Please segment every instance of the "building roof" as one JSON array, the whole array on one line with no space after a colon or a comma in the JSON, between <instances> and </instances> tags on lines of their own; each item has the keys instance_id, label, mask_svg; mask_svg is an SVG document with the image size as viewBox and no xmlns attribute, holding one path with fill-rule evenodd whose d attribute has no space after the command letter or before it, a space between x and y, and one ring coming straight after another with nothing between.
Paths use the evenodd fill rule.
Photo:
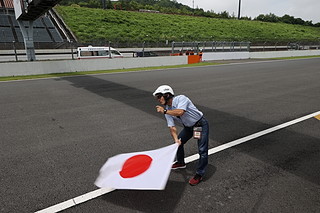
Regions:
<instances>
[{"instance_id":1,"label":"building roof","mask_svg":"<svg viewBox=\"0 0 320 213\"><path fill-rule=\"evenodd\" d=\"M14 8L13 1L14 0L0 0L0 8L4 8L13 9Z\"/></svg>"}]
</instances>

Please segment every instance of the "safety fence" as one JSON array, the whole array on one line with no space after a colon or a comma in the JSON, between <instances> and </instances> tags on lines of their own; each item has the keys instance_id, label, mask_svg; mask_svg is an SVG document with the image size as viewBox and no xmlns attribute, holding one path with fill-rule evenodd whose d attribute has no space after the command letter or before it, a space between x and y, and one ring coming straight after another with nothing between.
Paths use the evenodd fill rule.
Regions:
<instances>
[{"instance_id":1,"label":"safety fence","mask_svg":"<svg viewBox=\"0 0 320 213\"><path fill-rule=\"evenodd\" d=\"M234 41L230 42L222 41L203 41L199 42L172 42L172 51L171 53L173 54L177 52L182 53L194 53L199 54L199 52L223 52L244 51L250 51L250 42L238 42Z\"/></svg>"},{"instance_id":2,"label":"safety fence","mask_svg":"<svg viewBox=\"0 0 320 213\"><path fill-rule=\"evenodd\" d=\"M143 56L141 57L156 56L183 55L199 55L199 53L210 52L255 52L278 51L288 51L311 50L320 50L320 41L316 41L312 42L308 41L277 41L279 42L269 41L252 42L244 41L241 42L237 41L212 41L172 42L156 43L142 42L128 45L124 48L123 44L121 45L115 42L109 41L105 43L79 43L72 41L62 43L54 49L44 48L46 49L38 48L35 44L37 59L45 55L49 55L43 60L54 60L58 59L55 55L59 55L59 59L71 59L75 59L77 47L90 45L95 46L111 46L118 49L128 57ZM18 42L13 42L4 50L0 50L0 61L19 61L24 60L25 50L19 46Z\"/></svg>"}]
</instances>

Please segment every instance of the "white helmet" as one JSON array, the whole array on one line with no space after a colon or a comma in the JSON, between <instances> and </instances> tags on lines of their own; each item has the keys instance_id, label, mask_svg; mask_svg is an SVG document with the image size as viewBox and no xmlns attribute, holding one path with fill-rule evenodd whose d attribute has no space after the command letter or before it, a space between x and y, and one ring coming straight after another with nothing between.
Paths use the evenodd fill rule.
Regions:
<instances>
[{"instance_id":1,"label":"white helmet","mask_svg":"<svg viewBox=\"0 0 320 213\"><path fill-rule=\"evenodd\" d=\"M166 85L162 85L158 87L153 94L153 96L155 96L160 93L163 94L169 93L173 96L174 95L174 91L173 90L170 86Z\"/></svg>"}]
</instances>

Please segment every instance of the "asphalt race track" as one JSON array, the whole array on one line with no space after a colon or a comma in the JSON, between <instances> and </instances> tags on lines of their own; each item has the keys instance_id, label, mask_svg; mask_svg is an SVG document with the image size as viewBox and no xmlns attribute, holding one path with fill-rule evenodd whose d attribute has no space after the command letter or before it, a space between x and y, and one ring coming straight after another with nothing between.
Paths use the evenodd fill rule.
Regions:
<instances>
[{"instance_id":1,"label":"asphalt race track","mask_svg":"<svg viewBox=\"0 0 320 213\"><path fill-rule=\"evenodd\" d=\"M156 87L162 84L170 84L177 94L185 94L203 111L210 124L210 148L215 147L320 110L320 58L310 59L245 63L200 67L137 72L6 82L0 82L0 180L0 212L34 212L95 190L94 182L101 167L109 157L122 153L150 150L163 147L172 143L163 115L157 114L155 110L157 103L152 94ZM65 210L65 212L240 212L300 212L320 212L320 121L313 117L309 119L209 156L209 166L203 182L193 187L188 184L189 178L194 176L196 161L189 163L186 170L171 172L166 189L162 191L117 190ZM185 145L186 157L197 153L196 140L191 140Z\"/></svg>"}]
</instances>

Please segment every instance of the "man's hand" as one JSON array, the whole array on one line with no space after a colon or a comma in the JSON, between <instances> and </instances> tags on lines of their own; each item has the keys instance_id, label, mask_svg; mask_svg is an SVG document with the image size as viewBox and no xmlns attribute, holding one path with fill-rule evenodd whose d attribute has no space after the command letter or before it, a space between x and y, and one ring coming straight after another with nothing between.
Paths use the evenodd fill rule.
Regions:
<instances>
[{"instance_id":1,"label":"man's hand","mask_svg":"<svg viewBox=\"0 0 320 213\"><path fill-rule=\"evenodd\" d=\"M182 142L181 143L181 138L175 141L175 143L176 143L180 146Z\"/></svg>"},{"instance_id":2,"label":"man's hand","mask_svg":"<svg viewBox=\"0 0 320 213\"><path fill-rule=\"evenodd\" d=\"M164 113L164 108L161 106L157 105L156 108L157 112L160 113Z\"/></svg>"}]
</instances>

